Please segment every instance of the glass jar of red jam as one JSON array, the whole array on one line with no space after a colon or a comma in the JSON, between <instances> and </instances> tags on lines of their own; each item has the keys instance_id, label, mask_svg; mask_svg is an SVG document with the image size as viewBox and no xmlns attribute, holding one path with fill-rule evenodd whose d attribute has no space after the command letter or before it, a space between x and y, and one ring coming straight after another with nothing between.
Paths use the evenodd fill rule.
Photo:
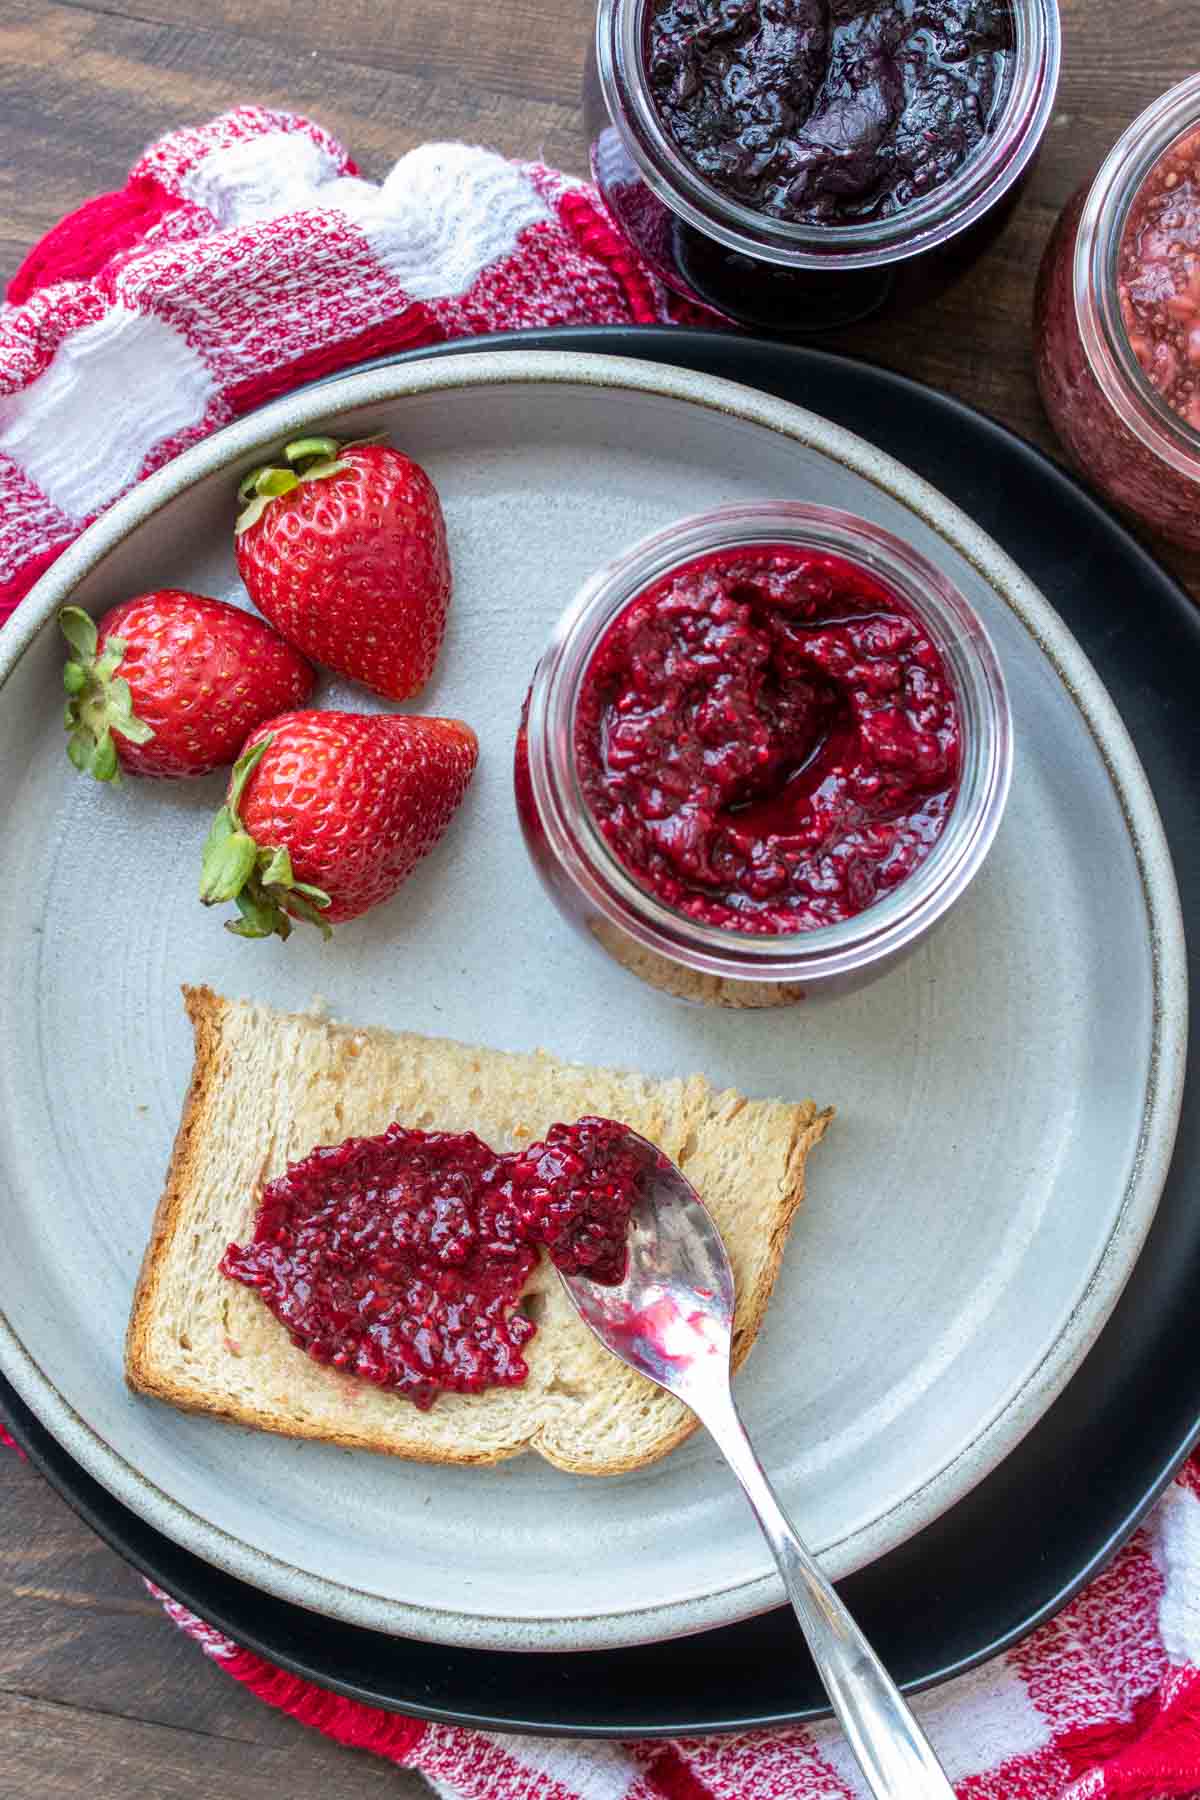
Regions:
<instances>
[{"instance_id":1,"label":"glass jar of red jam","mask_svg":"<svg viewBox=\"0 0 1200 1800\"><path fill-rule=\"evenodd\" d=\"M537 873L563 915L631 972L679 998L740 1007L769 1006L844 992L896 963L943 916L979 869L999 825L1012 771L1011 721L1004 681L987 633L963 595L938 569L892 533L853 515L796 501L726 507L676 524L641 542L587 582L562 619L535 672L518 734L514 776L519 817Z\"/></svg>"},{"instance_id":2,"label":"glass jar of red jam","mask_svg":"<svg viewBox=\"0 0 1200 1800\"><path fill-rule=\"evenodd\" d=\"M775 332L810 333L853 322L886 307L915 305L931 297L972 263L998 231L1038 148L1053 106L1061 58L1058 0L941 0L934 10L911 0L869 0L852 8L832 8L823 0L601 0L585 80L585 117L593 176L619 227L670 288L738 323Z\"/></svg>"},{"instance_id":3,"label":"glass jar of red jam","mask_svg":"<svg viewBox=\"0 0 1200 1800\"><path fill-rule=\"evenodd\" d=\"M1163 96L1130 126L1093 179L1071 198L1056 226L1041 264L1035 304L1035 348L1039 389L1051 423L1086 475L1119 507L1179 544L1200 549L1200 77L1197 73Z\"/></svg>"}]
</instances>

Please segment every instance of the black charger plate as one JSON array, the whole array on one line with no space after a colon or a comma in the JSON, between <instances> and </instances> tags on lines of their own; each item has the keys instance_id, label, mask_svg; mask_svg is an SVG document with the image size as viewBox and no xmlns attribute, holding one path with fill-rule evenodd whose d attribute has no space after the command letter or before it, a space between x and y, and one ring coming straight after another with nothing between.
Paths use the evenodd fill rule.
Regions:
<instances>
[{"instance_id":1,"label":"black charger plate","mask_svg":"<svg viewBox=\"0 0 1200 1800\"><path fill-rule=\"evenodd\" d=\"M1172 1173L1135 1273L1104 1332L1065 1392L1006 1462L933 1526L843 1584L844 1595L894 1675L907 1688L931 1685L994 1654L1050 1616L1112 1556L1200 1435L1200 1348L1193 1319L1200 1282L1200 1057L1193 1057ZM469 348L574 348L679 364L746 383L809 407L860 434L919 472L995 537L1058 609L1100 671L1137 745L1163 814L1192 940L1193 984L1200 931L1200 780L1195 698L1200 689L1200 611L1108 513L1040 453L975 411L906 380L826 353L740 338L662 329L612 327L513 334L414 354L419 357ZM223 1574L154 1531L83 1473L2 1381L0 1410L39 1468L94 1529L143 1572L237 1641L300 1675L382 1707L485 1727L544 1733L637 1736L714 1731L799 1720L825 1711L820 1685L787 1610L660 1647L582 1654L506 1654L398 1640L309 1614Z\"/></svg>"}]
</instances>

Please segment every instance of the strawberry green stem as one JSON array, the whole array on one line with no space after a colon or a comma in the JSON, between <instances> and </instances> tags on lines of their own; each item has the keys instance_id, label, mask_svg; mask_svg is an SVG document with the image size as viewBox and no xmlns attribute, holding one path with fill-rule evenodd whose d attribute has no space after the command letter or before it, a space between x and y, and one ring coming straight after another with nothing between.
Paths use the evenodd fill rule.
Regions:
<instances>
[{"instance_id":1,"label":"strawberry green stem","mask_svg":"<svg viewBox=\"0 0 1200 1800\"><path fill-rule=\"evenodd\" d=\"M338 441L331 437L314 436L290 442L285 446L283 454L290 465L295 467L309 461L326 461L336 459L339 449Z\"/></svg>"},{"instance_id":2,"label":"strawberry green stem","mask_svg":"<svg viewBox=\"0 0 1200 1800\"><path fill-rule=\"evenodd\" d=\"M240 509L234 535L241 535L257 522L272 500L293 491L303 483L325 479L351 466L340 458L340 450L344 447L334 437L315 435L294 440L283 446L283 463L271 463L251 469L239 482L238 497Z\"/></svg>"},{"instance_id":3,"label":"strawberry green stem","mask_svg":"<svg viewBox=\"0 0 1200 1800\"><path fill-rule=\"evenodd\" d=\"M147 743L155 734L151 727L135 715L129 682L117 674L128 648L121 638L109 637L101 653L96 624L81 608L70 606L60 609L59 623L72 654L63 670L63 684L68 697L63 721L68 734L68 757L76 769L104 782L119 785L120 775L116 738L135 744Z\"/></svg>"},{"instance_id":4,"label":"strawberry green stem","mask_svg":"<svg viewBox=\"0 0 1200 1800\"><path fill-rule=\"evenodd\" d=\"M245 787L274 738L270 732L240 757L234 767L227 798L214 819L203 854L199 896L205 905L234 902L241 917L226 921L226 929L245 938L289 937L293 918L313 923L327 939L332 930L320 911L331 904L330 896L316 886L296 881L287 849L280 846L261 847L243 827L239 810Z\"/></svg>"}]
</instances>

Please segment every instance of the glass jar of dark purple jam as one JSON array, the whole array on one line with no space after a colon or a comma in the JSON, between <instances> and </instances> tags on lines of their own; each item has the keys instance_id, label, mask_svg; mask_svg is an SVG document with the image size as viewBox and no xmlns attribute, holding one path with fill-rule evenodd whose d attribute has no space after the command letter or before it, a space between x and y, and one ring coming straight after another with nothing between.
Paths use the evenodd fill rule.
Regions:
<instances>
[{"instance_id":1,"label":"glass jar of dark purple jam","mask_svg":"<svg viewBox=\"0 0 1200 1800\"><path fill-rule=\"evenodd\" d=\"M1074 195L1059 220L1043 258L1035 305L1035 346L1039 387L1051 423L1082 469L1114 504L1177 543L1200 549L1200 77L1198 73L1165 94L1130 126L1092 180Z\"/></svg>"},{"instance_id":2,"label":"glass jar of dark purple jam","mask_svg":"<svg viewBox=\"0 0 1200 1800\"><path fill-rule=\"evenodd\" d=\"M663 280L679 294L746 326L799 335L843 325L888 307L913 305L931 297L970 265L999 229L1037 150L1053 105L1060 59L1058 0L769 0L599 0L595 36L585 80L585 109L593 175L619 226Z\"/></svg>"}]
</instances>

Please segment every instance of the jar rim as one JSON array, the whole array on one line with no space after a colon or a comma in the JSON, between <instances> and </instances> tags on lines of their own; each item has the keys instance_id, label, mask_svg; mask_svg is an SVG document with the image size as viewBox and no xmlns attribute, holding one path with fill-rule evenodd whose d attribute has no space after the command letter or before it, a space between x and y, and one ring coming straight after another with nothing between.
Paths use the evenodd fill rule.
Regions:
<instances>
[{"instance_id":1,"label":"jar rim","mask_svg":"<svg viewBox=\"0 0 1200 1800\"><path fill-rule=\"evenodd\" d=\"M798 982L855 971L898 952L934 924L966 887L986 856L1005 807L1012 771L1012 723L1004 677L986 629L959 589L920 553L890 532L853 513L804 502L771 501L728 506L681 520L641 540L585 582L561 618L533 677L526 714L528 768L537 812L552 852L598 915L646 949L700 973L735 980ZM698 556L755 545L793 546L842 555L894 589L920 620L943 655L963 716L964 765L956 798L938 842L915 871L864 911L835 925L775 934L748 933L698 922L643 887L620 862L599 829L584 796L575 760L575 709L583 676L606 629L637 594Z\"/></svg>"},{"instance_id":2,"label":"jar rim","mask_svg":"<svg viewBox=\"0 0 1200 1800\"><path fill-rule=\"evenodd\" d=\"M648 87L641 45L647 0L599 0L596 19L596 66L610 119L648 187L667 208L729 249L791 269L835 271L881 267L933 249L979 220L1015 184L1037 150L1055 102L1061 61L1060 0L1009 0L1018 27L1011 80L996 123L958 171L929 195L885 219L842 225L810 225L774 218L731 199L701 177L682 156L663 127Z\"/></svg>"},{"instance_id":3,"label":"jar rim","mask_svg":"<svg viewBox=\"0 0 1200 1800\"><path fill-rule=\"evenodd\" d=\"M1200 482L1200 434L1171 409L1153 387L1137 359L1120 314L1116 277L1117 258L1131 206L1154 167L1181 137L1200 126L1200 72L1171 87L1131 122L1098 170L1088 190L1076 232L1072 274L1076 322L1088 364L1105 397L1124 426L1153 454Z\"/></svg>"}]
</instances>

